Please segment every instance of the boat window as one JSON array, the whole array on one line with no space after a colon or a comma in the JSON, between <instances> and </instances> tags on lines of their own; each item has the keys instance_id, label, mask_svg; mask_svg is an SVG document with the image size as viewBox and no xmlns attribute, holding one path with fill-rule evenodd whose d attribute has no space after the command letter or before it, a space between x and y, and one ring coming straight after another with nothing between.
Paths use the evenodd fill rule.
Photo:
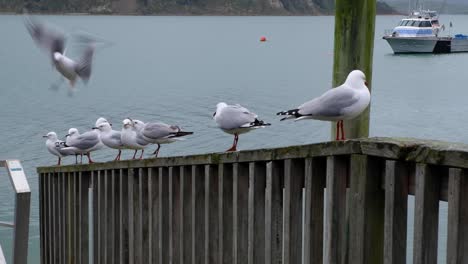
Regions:
<instances>
[{"instance_id":1,"label":"boat window","mask_svg":"<svg viewBox=\"0 0 468 264\"><path fill-rule=\"evenodd\" d=\"M404 20L400 22L399 25L400 26L404 26L407 21L404 21Z\"/></svg>"},{"instance_id":2,"label":"boat window","mask_svg":"<svg viewBox=\"0 0 468 264\"><path fill-rule=\"evenodd\" d=\"M422 27L431 27L431 23L428 21L422 21L421 25L419 26Z\"/></svg>"},{"instance_id":3,"label":"boat window","mask_svg":"<svg viewBox=\"0 0 468 264\"><path fill-rule=\"evenodd\" d=\"M434 20L433 22L432 20L432 25L437 26L439 25L439 21L438 20Z\"/></svg>"},{"instance_id":4,"label":"boat window","mask_svg":"<svg viewBox=\"0 0 468 264\"><path fill-rule=\"evenodd\" d=\"M415 27L419 27L420 23L420 21L413 21L412 25L411 26Z\"/></svg>"}]
</instances>

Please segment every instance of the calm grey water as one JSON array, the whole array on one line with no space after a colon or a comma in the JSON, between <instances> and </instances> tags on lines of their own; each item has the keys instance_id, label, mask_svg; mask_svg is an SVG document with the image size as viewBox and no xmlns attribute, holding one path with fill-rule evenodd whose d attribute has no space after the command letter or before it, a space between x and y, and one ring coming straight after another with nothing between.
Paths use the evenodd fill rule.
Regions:
<instances>
[{"instance_id":1,"label":"calm grey water","mask_svg":"<svg viewBox=\"0 0 468 264\"><path fill-rule=\"evenodd\" d=\"M97 52L92 79L88 86L78 85L79 91L71 98L64 89L54 92L48 88L57 77L45 55L36 48L26 31L20 16L0 16L0 80L1 130L0 159L17 158L22 159L33 193L29 263L39 263L38 194L36 166L53 165L57 160L46 152L42 136L49 131L55 131L63 137L71 126L84 131L90 129L98 117L105 116L119 129L121 122L127 116L147 121L159 120L182 125L185 129L196 131L195 135L182 142L162 147L161 156L224 151L232 142L232 138L217 129L211 117L217 102L240 103L259 114L264 119L272 123L271 127L240 136L239 149L249 149L328 141L330 124L318 121L289 123L280 123L275 115L277 111L300 104L305 100L320 94L330 87L333 55L333 17L174 17L90 16L44 16L40 18L68 30L84 30L111 41L115 45ZM370 135L375 136L397 136L426 138L462 142L468 142L464 112L468 112L466 100L468 93L468 54L426 55L393 55L389 46L381 39L384 29L391 28L400 20L398 16L377 17ZM4 171L0 171L0 220L12 220L13 197ZM445 247L447 206L442 204L441 209L439 263L445 263ZM455 33L468 33L468 16L444 16L440 19L446 23L453 21ZM0 242L10 257L10 230L0 228ZM96 161L105 161L114 157L114 151L104 150L95 155ZM262 44L258 41L260 35L266 35L270 41ZM412 233L410 229L408 239L412 241ZM410 199L410 211L414 201ZM409 253L413 245L409 242Z\"/></svg>"}]
</instances>

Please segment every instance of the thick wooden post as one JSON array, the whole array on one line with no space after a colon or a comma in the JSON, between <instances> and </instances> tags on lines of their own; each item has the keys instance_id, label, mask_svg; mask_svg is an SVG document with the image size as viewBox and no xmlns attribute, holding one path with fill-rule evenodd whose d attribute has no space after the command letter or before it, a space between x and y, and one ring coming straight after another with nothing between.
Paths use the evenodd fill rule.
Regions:
<instances>
[{"instance_id":1,"label":"thick wooden post","mask_svg":"<svg viewBox=\"0 0 468 264\"><path fill-rule=\"evenodd\" d=\"M336 0L336 4L334 48L333 87L337 87L343 83L350 71L357 69L362 70L365 74L367 79L369 90L372 77L372 64L374 37L376 6L376 0L356 0L352 1L346 0ZM369 108L354 120L345 121L344 125L346 138L351 139L351 138L368 137L369 131ZM331 137L334 141L336 130L336 123L333 121Z\"/></svg>"}]
</instances>

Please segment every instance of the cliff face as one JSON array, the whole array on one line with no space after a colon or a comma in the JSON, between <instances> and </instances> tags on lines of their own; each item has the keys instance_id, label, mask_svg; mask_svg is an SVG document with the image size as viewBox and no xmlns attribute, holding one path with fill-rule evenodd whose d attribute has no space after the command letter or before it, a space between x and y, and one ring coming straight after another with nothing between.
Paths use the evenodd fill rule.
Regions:
<instances>
[{"instance_id":1,"label":"cliff face","mask_svg":"<svg viewBox=\"0 0 468 264\"><path fill-rule=\"evenodd\" d=\"M25 8L32 13L88 13L111 14L143 14L206 15L216 14L217 15L314 15L333 14L334 4L334 0L0 0L0 11L19 12ZM386 9L386 13L392 13Z\"/></svg>"}]
</instances>

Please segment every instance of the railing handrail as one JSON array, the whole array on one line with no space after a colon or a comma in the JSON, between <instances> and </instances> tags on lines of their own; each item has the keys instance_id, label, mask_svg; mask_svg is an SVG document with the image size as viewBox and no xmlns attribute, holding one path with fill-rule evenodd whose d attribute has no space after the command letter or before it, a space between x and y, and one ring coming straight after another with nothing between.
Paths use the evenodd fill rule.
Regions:
<instances>
[{"instance_id":1,"label":"railing handrail","mask_svg":"<svg viewBox=\"0 0 468 264\"><path fill-rule=\"evenodd\" d=\"M13 223L5 222L0 223L1 226L13 228L13 264L27 264L28 248L29 225L30 209L30 201L31 191L23 168L19 160L0 160L0 167L4 167L7 169L9 178L15 193L15 206L14 219ZM0 256L0 263L6 263L2 262L2 257L4 262L3 251Z\"/></svg>"},{"instance_id":2,"label":"railing handrail","mask_svg":"<svg viewBox=\"0 0 468 264\"><path fill-rule=\"evenodd\" d=\"M402 160L435 165L447 166L461 168L468 168L468 144L455 143L433 140L426 140L411 138L397 138L375 137L373 138L365 138L342 141L335 141L302 145L265 149L247 150L235 152L212 153L184 156L162 157L154 159L112 161L110 162L87 164L41 167L37 168L38 173L69 172L73 172L108 169L153 167L162 167L211 164L277 160L310 157L316 157L336 155L343 155L360 154L398 160Z\"/></svg>"}]
</instances>

